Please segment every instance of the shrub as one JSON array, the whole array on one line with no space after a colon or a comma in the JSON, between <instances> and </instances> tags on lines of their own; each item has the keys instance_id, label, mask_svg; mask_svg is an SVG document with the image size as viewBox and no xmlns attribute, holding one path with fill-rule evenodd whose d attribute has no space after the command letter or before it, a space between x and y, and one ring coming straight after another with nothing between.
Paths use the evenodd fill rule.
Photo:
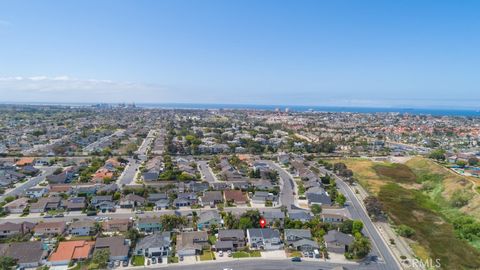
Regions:
<instances>
[{"instance_id":1,"label":"shrub","mask_svg":"<svg viewBox=\"0 0 480 270\"><path fill-rule=\"evenodd\" d=\"M415 234L415 230L412 228L406 225L402 225L404 224L401 225L397 227L397 232L400 236L410 238Z\"/></svg>"}]
</instances>

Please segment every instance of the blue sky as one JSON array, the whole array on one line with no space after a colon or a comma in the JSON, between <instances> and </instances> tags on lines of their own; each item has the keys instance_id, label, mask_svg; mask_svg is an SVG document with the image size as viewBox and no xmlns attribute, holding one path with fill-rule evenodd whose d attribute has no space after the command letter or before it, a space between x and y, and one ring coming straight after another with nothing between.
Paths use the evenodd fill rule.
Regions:
<instances>
[{"instance_id":1,"label":"blue sky","mask_svg":"<svg viewBox=\"0 0 480 270\"><path fill-rule=\"evenodd\" d=\"M190 1L4 1L0 0L0 101L98 102L172 102L315 105L445 107L480 107L480 1Z\"/></svg>"}]
</instances>

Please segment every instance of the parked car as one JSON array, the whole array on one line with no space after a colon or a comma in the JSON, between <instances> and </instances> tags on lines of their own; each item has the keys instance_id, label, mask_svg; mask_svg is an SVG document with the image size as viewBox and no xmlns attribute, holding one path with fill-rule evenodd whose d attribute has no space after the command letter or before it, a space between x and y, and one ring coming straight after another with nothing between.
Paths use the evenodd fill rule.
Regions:
<instances>
[{"instance_id":1,"label":"parked car","mask_svg":"<svg viewBox=\"0 0 480 270\"><path fill-rule=\"evenodd\" d=\"M64 217L64 214L58 214L53 217L57 218Z\"/></svg>"},{"instance_id":2,"label":"parked car","mask_svg":"<svg viewBox=\"0 0 480 270\"><path fill-rule=\"evenodd\" d=\"M301 258L299 257L294 257L290 260L293 262L301 262Z\"/></svg>"},{"instance_id":3,"label":"parked car","mask_svg":"<svg viewBox=\"0 0 480 270\"><path fill-rule=\"evenodd\" d=\"M233 251L229 250L227 252L228 257L232 257L232 252Z\"/></svg>"},{"instance_id":4,"label":"parked car","mask_svg":"<svg viewBox=\"0 0 480 270\"><path fill-rule=\"evenodd\" d=\"M181 254L179 257L180 262L181 261L185 260L184 259L184 258Z\"/></svg>"},{"instance_id":5,"label":"parked car","mask_svg":"<svg viewBox=\"0 0 480 270\"><path fill-rule=\"evenodd\" d=\"M218 253L219 257L223 257L223 251L219 251Z\"/></svg>"},{"instance_id":6,"label":"parked car","mask_svg":"<svg viewBox=\"0 0 480 270\"><path fill-rule=\"evenodd\" d=\"M154 257L152 259L151 258L152 264L156 264L157 262L156 258Z\"/></svg>"},{"instance_id":7,"label":"parked car","mask_svg":"<svg viewBox=\"0 0 480 270\"><path fill-rule=\"evenodd\" d=\"M128 267L129 265L128 261L123 261L122 266L124 267Z\"/></svg>"}]
</instances>

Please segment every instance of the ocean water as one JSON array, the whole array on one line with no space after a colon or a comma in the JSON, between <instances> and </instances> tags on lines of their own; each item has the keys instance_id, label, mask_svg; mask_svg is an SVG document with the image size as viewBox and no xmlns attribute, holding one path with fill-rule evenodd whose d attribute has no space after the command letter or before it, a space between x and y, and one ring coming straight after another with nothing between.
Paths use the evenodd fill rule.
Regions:
<instances>
[{"instance_id":1,"label":"ocean water","mask_svg":"<svg viewBox=\"0 0 480 270\"><path fill-rule=\"evenodd\" d=\"M445 116L475 116L480 117L480 110L466 109L449 109L427 108L395 108L393 107L389 108L367 107L349 107L317 106L308 106L294 105L290 106L284 105L260 105L238 104L205 104L183 103L161 103L157 104L135 104L139 107L152 108L181 109L242 109L265 110L273 111L277 109L284 111L287 109L292 112L305 112L309 111L316 112L342 112L365 113L407 113L409 114Z\"/></svg>"},{"instance_id":2,"label":"ocean water","mask_svg":"<svg viewBox=\"0 0 480 270\"><path fill-rule=\"evenodd\" d=\"M273 111L277 109L284 111L287 109L292 112L306 112L310 111L315 112L341 112L364 113L405 113L419 115L452 116L461 116L480 117L480 109L452 109L430 108L411 108L389 107L382 108L380 107L353 107L331 106L316 106L290 105L263 105L241 104L212 104L190 103L136 103L136 106L142 108L184 109L241 109L264 110ZM54 105L65 106L91 106L99 103L61 103L31 102L27 103L13 102L0 102L0 104L25 105L46 105L50 106ZM116 103L112 103L111 105L116 105Z\"/></svg>"}]
</instances>

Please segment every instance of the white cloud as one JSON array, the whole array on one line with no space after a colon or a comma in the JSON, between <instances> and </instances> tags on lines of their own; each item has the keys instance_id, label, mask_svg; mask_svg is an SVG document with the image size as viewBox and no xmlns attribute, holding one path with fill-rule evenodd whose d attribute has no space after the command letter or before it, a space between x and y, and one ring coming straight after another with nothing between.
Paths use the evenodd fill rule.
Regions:
<instances>
[{"instance_id":1,"label":"white cloud","mask_svg":"<svg viewBox=\"0 0 480 270\"><path fill-rule=\"evenodd\" d=\"M23 77L25 76L0 77L0 100L4 102L12 101L29 102L35 101L50 102L129 102L133 101L138 102L145 102L160 98L169 92L163 87L159 85L96 79L80 79L67 76L42 76Z\"/></svg>"}]
</instances>

